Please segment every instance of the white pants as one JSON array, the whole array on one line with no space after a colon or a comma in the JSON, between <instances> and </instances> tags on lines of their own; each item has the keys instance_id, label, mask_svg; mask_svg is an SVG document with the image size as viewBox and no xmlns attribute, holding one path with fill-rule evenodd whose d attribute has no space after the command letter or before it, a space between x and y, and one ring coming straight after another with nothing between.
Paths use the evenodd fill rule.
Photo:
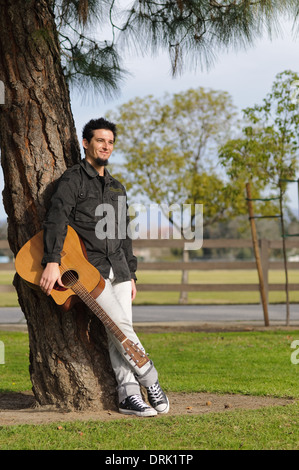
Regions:
<instances>
[{"instance_id":1,"label":"white pants","mask_svg":"<svg viewBox=\"0 0 299 470\"><path fill-rule=\"evenodd\" d=\"M158 379L158 374L151 360L144 365L140 369L127 354L123 346L106 327L108 339L109 352L112 366L116 377L119 402L123 401L128 396L136 394L140 394L140 384L146 387L152 386ZM145 351L133 329L132 322L132 299L131 301L132 286L131 281L116 283L113 282L113 274L110 272L110 278L105 280L106 284L104 289L100 295L96 300L101 307L108 315L129 340L133 341L140 349Z\"/></svg>"}]
</instances>

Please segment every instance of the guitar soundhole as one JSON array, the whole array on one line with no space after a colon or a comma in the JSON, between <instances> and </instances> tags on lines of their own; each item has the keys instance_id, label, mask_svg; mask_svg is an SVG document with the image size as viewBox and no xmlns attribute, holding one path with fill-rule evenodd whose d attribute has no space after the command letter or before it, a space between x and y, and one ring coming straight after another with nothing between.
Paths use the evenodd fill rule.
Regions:
<instances>
[{"instance_id":1,"label":"guitar soundhole","mask_svg":"<svg viewBox=\"0 0 299 470\"><path fill-rule=\"evenodd\" d=\"M69 270L64 273L63 274L61 278L62 280L63 285L67 288L71 288L77 282L79 278L79 276L77 272L73 270Z\"/></svg>"}]
</instances>

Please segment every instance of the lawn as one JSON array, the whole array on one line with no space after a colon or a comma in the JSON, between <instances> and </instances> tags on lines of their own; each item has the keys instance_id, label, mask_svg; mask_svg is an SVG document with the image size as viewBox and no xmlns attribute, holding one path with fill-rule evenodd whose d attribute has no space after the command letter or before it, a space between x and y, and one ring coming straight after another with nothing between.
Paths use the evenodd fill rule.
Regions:
<instances>
[{"instance_id":1,"label":"lawn","mask_svg":"<svg viewBox=\"0 0 299 470\"><path fill-rule=\"evenodd\" d=\"M233 284L237 284L241 283L248 284L258 284L258 276L256 270L212 270L208 271L190 271L188 279L189 283L198 284ZM188 304L251 304L260 302L260 295L258 291L246 292L247 291L236 292L232 291L220 292L188 292ZM139 284L148 283L162 284L163 283L180 283L181 279L181 272L177 271L141 271L137 273L138 280L137 289ZM179 292L143 292L139 291L135 303L138 304L177 304L179 299ZM269 283L279 283L284 284L285 280L284 270L269 270ZM284 291L269 292L269 303L284 303L286 299ZM295 270L289 270L288 274L289 278L289 283L299 283L299 272ZM299 303L299 291L291 291L289 294L290 298L290 302Z\"/></svg>"},{"instance_id":2,"label":"lawn","mask_svg":"<svg viewBox=\"0 0 299 470\"><path fill-rule=\"evenodd\" d=\"M192 416L162 416L152 419L124 419L108 422L94 421L66 423L62 422L36 426L30 425L0 426L0 449L63 449L126 450L187 450L216 449L220 450L255 449L299 449L298 405L299 395L298 379L299 365L291 363L291 343L299 338L299 331L272 331L227 333L180 333L138 334L160 372L160 380L167 392L206 392L222 394L228 393L258 396L291 397L296 399L296 403L290 405L270 407L256 410L234 410L226 412ZM11 391L19 392L30 389L28 366L28 337L26 333L0 332L0 340L5 344L5 364L0 365L0 393Z\"/></svg>"},{"instance_id":3,"label":"lawn","mask_svg":"<svg viewBox=\"0 0 299 470\"><path fill-rule=\"evenodd\" d=\"M252 283L257 284L259 279L255 270L213 270L209 271L189 271L189 283L220 284ZM188 293L188 304L251 304L260 302L260 295L258 291L254 292L241 292L228 291L224 292L192 292ZM164 283L180 283L181 279L181 271L138 271L137 275L138 279L137 287L142 284L149 283L161 284ZM135 301L137 305L148 304L177 304L179 299L179 292L145 292L139 291ZM4 293L3 291L0 295L0 307L9 306L18 306L17 296L15 292ZM279 283L284 284L285 280L284 270L269 270L269 283ZM285 291L269 292L269 303L285 303ZM0 271L0 285L11 285L14 274L12 271ZM290 283L299 283L299 272L295 270L289 270L288 274ZM299 291L290 291L290 302L299 303Z\"/></svg>"}]
</instances>

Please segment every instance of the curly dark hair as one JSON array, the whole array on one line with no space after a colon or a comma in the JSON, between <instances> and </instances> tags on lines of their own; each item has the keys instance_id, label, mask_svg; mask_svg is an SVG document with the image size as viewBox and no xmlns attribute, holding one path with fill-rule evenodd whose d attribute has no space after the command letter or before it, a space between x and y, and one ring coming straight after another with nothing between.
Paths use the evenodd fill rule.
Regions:
<instances>
[{"instance_id":1,"label":"curly dark hair","mask_svg":"<svg viewBox=\"0 0 299 470\"><path fill-rule=\"evenodd\" d=\"M109 121L104 118L101 118L97 119L93 119L88 122L84 127L82 132L82 136L84 140L85 139L89 142L90 142L93 136L93 131L99 129L106 129L112 131L112 132L114 136L114 141L115 141L117 134L117 129L115 124Z\"/></svg>"}]
</instances>

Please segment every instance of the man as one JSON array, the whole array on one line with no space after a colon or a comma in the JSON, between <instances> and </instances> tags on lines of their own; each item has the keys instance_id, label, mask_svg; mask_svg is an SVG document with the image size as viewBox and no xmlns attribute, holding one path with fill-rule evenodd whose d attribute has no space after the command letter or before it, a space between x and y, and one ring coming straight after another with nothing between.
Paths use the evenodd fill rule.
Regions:
<instances>
[{"instance_id":1,"label":"man","mask_svg":"<svg viewBox=\"0 0 299 470\"><path fill-rule=\"evenodd\" d=\"M60 257L68 224L73 227L84 242L89 262L97 268L105 280L105 288L96 300L99 304L128 338L144 350L132 327L132 302L136 295L136 274L137 262L132 250L132 241L127 232L127 228L129 220L126 213L126 191L122 184L110 175L106 168L109 158L112 153L117 131L115 124L102 118L88 122L83 129L83 143L85 158L78 164L66 170L60 179L56 190L51 200L51 205L44 224L44 255L42 263L45 267L40 282L40 287L45 294L49 295L55 283L63 287L59 268ZM120 413L141 416L153 416L159 413L167 413L169 409L169 402L158 381L158 374L151 360L140 368L133 364L120 342L107 330L110 357L118 385L119 409ZM140 390L140 385L146 386L150 407L143 401ZM108 224L114 229L108 230ZM106 220L107 213L111 219Z\"/></svg>"}]
</instances>

